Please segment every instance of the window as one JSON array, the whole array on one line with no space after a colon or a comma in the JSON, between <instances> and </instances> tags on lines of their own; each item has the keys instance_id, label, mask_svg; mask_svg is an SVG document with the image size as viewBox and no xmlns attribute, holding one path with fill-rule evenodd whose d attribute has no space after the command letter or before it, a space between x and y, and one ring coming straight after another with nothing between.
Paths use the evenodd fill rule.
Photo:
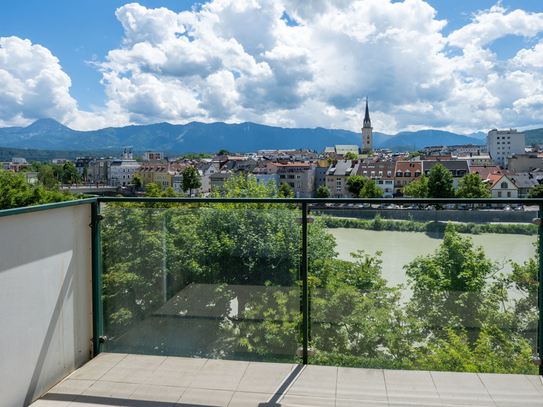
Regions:
<instances>
[{"instance_id":1,"label":"window","mask_svg":"<svg viewBox=\"0 0 543 407\"><path fill-rule=\"evenodd\" d=\"M339 185L336 189L337 192L341 192L341 188Z\"/></svg>"},{"instance_id":2,"label":"window","mask_svg":"<svg viewBox=\"0 0 543 407\"><path fill-rule=\"evenodd\" d=\"M301 175L296 175L296 179L299 180L301 179Z\"/></svg>"},{"instance_id":3,"label":"window","mask_svg":"<svg viewBox=\"0 0 543 407\"><path fill-rule=\"evenodd\" d=\"M511 197L511 192L507 192L507 197Z\"/></svg>"},{"instance_id":4,"label":"window","mask_svg":"<svg viewBox=\"0 0 543 407\"><path fill-rule=\"evenodd\" d=\"M500 187L503 189L507 189L508 187L508 186L507 182L502 182Z\"/></svg>"},{"instance_id":5,"label":"window","mask_svg":"<svg viewBox=\"0 0 543 407\"><path fill-rule=\"evenodd\" d=\"M507 142L507 144L510 144L510 142Z\"/></svg>"},{"instance_id":6,"label":"window","mask_svg":"<svg viewBox=\"0 0 543 407\"><path fill-rule=\"evenodd\" d=\"M502 193L500 190L498 193L498 198L501 198L502 197Z\"/></svg>"},{"instance_id":7,"label":"window","mask_svg":"<svg viewBox=\"0 0 543 407\"><path fill-rule=\"evenodd\" d=\"M509 135L507 138L508 139L510 139Z\"/></svg>"},{"instance_id":8,"label":"window","mask_svg":"<svg viewBox=\"0 0 543 407\"><path fill-rule=\"evenodd\" d=\"M387 176L390 177L391 175L391 171L387 171Z\"/></svg>"},{"instance_id":9,"label":"window","mask_svg":"<svg viewBox=\"0 0 543 407\"><path fill-rule=\"evenodd\" d=\"M374 177L375 175L375 171L371 171L371 176Z\"/></svg>"},{"instance_id":10,"label":"window","mask_svg":"<svg viewBox=\"0 0 543 407\"><path fill-rule=\"evenodd\" d=\"M297 184L296 186L299 190L301 188L301 184Z\"/></svg>"}]
</instances>

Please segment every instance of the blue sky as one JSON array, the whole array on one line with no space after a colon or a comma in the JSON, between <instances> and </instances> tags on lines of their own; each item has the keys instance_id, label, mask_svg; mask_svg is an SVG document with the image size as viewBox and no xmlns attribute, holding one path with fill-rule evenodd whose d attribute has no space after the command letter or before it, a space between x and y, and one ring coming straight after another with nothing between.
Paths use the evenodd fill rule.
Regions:
<instances>
[{"instance_id":1,"label":"blue sky","mask_svg":"<svg viewBox=\"0 0 543 407\"><path fill-rule=\"evenodd\" d=\"M543 4L534 0L501 1L387 0L216 0L202 4L185 1L140 1L134 4L115 0L33 1L4 3L0 17L0 126L26 125L41 117L52 117L73 128L86 129L158 122L185 123L191 121L256 122L276 126L341 128L357 131L362 122L364 97L369 96L374 130L385 132L437 128L466 134L496 127L543 128Z\"/></svg>"}]
</instances>

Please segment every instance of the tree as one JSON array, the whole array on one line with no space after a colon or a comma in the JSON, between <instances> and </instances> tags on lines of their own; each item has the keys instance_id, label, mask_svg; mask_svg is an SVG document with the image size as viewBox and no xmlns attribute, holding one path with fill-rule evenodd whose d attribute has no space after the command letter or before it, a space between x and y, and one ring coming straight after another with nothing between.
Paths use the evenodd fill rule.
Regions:
<instances>
[{"instance_id":1,"label":"tree","mask_svg":"<svg viewBox=\"0 0 543 407\"><path fill-rule=\"evenodd\" d=\"M137 175L132 178L131 183L135 185L133 186L137 189L141 188L143 184L143 180L142 180L141 176Z\"/></svg>"},{"instance_id":2,"label":"tree","mask_svg":"<svg viewBox=\"0 0 543 407\"><path fill-rule=\"evenodd\" d=\"M329 157L327 160L327 162L328 166L332 165L333 161L333 159Z\"/></svg>"},{"instance_id":3,"label":"tree","mask_svg":"<svg viewBox=\"0 0 543 407\"><path fill-rule=\"evenodd\" d=\"M423 332L431 339L445 337L445 327L456 329L470 328L469 335L474 344L481 327L487 323L497 323L500 305L507 301L507 293L492 284L492 279L497 277L500 266L486 257L482 247L474 247L471 237L461 237L450 222L446 229L443 241L433 255L421 256L404 266L406 275L410 278L407 285L414 291L409 306L410 313L423 322Z\"/></svg>"},{"instance_id":4,"label":"tree","mask_svg":"<svg viewBox=\"0 0 543 407\"><path fill-rule=\"evenodd\" d=\"M537 185L531 189L527 197L528 198L543 198L543 185Z\"/></svg>"},{"instance_id":5,"label":"tree","mask_svg":"<svg viewBox=\"0 0 543 407\"><path fill-rule=\"evenodd\" d=\"M68 161L62 166L62 170L61 179L63 184L66 184L76 182L80 182L81 180L81 176L77 170L75 164L69 161Z\"/></svg>"},{"instance_id":6,"label":"tree","mask_svg":"<svg viewBox=\"0 0 543 407\"><path fill-rule=\"evenodd\" d=\"M292 198L294 195L292 191L292 189L288 183L284 182L283 182L279 188L278 193L279 197L284 198Z\"/></svg>"},{"instance_id":7,"label":"tree","mask_svg":"<svg viewBox=\"0 0 543 407\"><path fill-rule=\"evenodd\" d=\"M412 182L408 185L406 185L403 189L404 196L407 196L415 198L426 198L428 194L428 178L423 174L420 175L420 180Z\"/></svg>"},{"instance_id":8,"label":"tree","mask_svg":"<svg viewBox=\"0 0 543 407\"><path fill-rule=\"evenodd\" d=\"M358 156L352 152L348 151L343 157L344 160L353 160L358 159Z\"/></svg>"},{"instance_id":9,"label":"tree","mask_svg":"<svg viewBox=\"0 0 543 407\"><path fill-rule=\"evenodd\" d=\"M458 189L456 192L456 198L491 198L491 194L488 189L487 185L483 183L479 175L474 173L470 173L465 175L460 181L458 185Z\"/></svg>"},{"instance_id":10,"label":"tree","mask_svg":"<svg viewBox=\"0 0 543 407\"><path fill-rule=\"evenodd\" d=\"M453 183L453 178L451 172L442 165L437 163L431 170L429 174L428 183L428 198L453 198L455 195L455 191Z\"/></svg>"},{"instance_id":11,"label":"tree","mask_svg":"<svg viewBox=\"0 0 543 407\"><path fill-rule=\"evenodd\" d=\"M330 191L326 186L322 185L318 187L316 193L316 198L328 198L331 196L331 192Z\"/></svg>"},{"instance_id":12,"label":"tree","mask_svg":"<svg viewBox=\"0 0 543 407\"><path fill-rule=\"evenodd\" d=\"M197 169L188 165L181 173L182 177L182 189L184 192L189 191L189 196L192 196L192 190L200 188L202 184L200 180L200 175Z\"/></svg>"},{"instance_id":13,"label":"tree","mask_svg":"<svg viewBox=\"0 0 543 407\"><path fill-rule=\"evenodd\" d=\"M40 168L38 172L38 179L46 189L52 189L56 187L57 183L57 181L53 171L52 167L48 165L45 165Z\"/></svg>"},{"instance_id":14,"label":"tree","mask_svg":"<svg viewBox=\"0 0 543 407\"><path fill-rule=\"evenodd\" d=\"M358 197L359 196L361 191L364 186L364 185L368 179L365 177L354 175L350 175L347 179L346 184L347 182L349 192Z\"/></svg>"},{"instance_id":15,"label":"tree","mask_svg":"<svg viewBox=\"0 0 543 407\"><path fill-rule=\"evenodd\" d=\"M229 151L225 149L221 149L218 154L218 156L222 156L229 155L230 153Z\"/></svg>"},{"instance_id":16,"label":"tree","mask_svg":"<svg viewBox=\"0 0 543 407\"><path fill-rule=\"evenodd\" d=\"M367 180L364 185L360 193L359 197L362 198L379 198L383 196L383 191L380 187L376 186L375 181L373 180Z\"/></svg>"},{"instance_id":17,"label":"tree","mask_svg":"<svg viewBox=\"0 0 543 407\"><path fill-rule=\"evenodd\" d=\"M33 185L25 181L25 175L22 173L14 173L10 171L4 171L0 170L0 210L51 203L79 199L86 196L81 196L72 195L67 192L58 192L58 189L45 189L43 185Z\"/></svg>"}]
</instances>

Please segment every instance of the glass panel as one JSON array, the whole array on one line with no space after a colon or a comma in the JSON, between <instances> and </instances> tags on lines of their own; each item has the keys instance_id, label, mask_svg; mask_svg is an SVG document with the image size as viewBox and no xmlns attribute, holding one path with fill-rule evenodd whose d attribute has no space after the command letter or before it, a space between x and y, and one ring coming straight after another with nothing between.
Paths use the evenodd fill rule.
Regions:
<instances>
[{"instance_id":1,"label":"glass panel","mask_svg":"<svg viewBox=\"0 0 543 407\"><path fill-rule=\"evenodd\" d=\"M521 209L496 207L488 208L434 209L399 208L381 209L371 208L319 207L319 216L326 224L337 245L337 257L323 261L310 263L311 287L310 343L316 354L309 361L313 364L375 368L534 374L538 371L531 361L537 350L537 296L538 256L536 252L537 229L530 220L538 215L536 206Z\"/></svg>"},{"instance_id":2,"label":"glass panel","mask_svg":"<svg viewBox=\"0 0 543 407\"><path fill-rule=\"evenodd\" d=\"M296 361L300 315L299 275L301 228L295 221L300 211L281 205L251 205L256 209L244 209L241 205L225 204L212 207L191 208L177 203L175 207L150 207L158 204L136 207L131 203L105 207L106 220L102 224L104 333L108 338L103 351L176 356L291 362Z\"/></svg>"}]
</instances>

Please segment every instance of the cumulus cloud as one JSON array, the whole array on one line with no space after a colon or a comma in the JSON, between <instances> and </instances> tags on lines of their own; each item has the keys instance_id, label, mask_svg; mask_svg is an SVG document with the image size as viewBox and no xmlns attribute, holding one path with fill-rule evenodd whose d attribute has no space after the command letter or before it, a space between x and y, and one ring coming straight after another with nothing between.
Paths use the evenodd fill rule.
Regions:
<instances>
[{"instance_id":1,"label":"cumulus cloud","mask_svg":"<svg viewBox=\"0 0 543 407\"><path fill-rule=\"evenodd\" d=\"M214 0L180 14L164 8L150 9L136 3L126 4L115 12L126 36L120 45L106 55L104 60L91 62L102 72L107 101L98 113L80 112L68 92L69 80L48 50L17 39L11 39L22 51L27 48L44 72L54 71L41 86L57 92L49 101L49 106L33 103L30 90L39 74L33 71L16 75L14 69L24 70L24 66L9 61L10 70L4 68L2 57L8 48L2 44L0 63L0 101L4 101L0 119L15 121L29 116L38 108L53 109L55 116L80 127L93 127L158 122L184 123L195 120L236 122L249 121L278 126L342 128L358 131L362 123L365 96L370 96L370 107L375 130L389 133L431 127L466 133L496 127L525 126L539 123L543 108L540 97L543 86L543 42L536 42L543 31L543 14L505 9L500 3L487 10L477 11L465 26L444 36L442 31L447 22L424 0L307 0ZM493 42L508 35L532 39L533 46L527 46L509 60L501 60L492 49Z\"/></svg>"},{"instance_id":2,"label":"cumulus cloud","mask_svg":"<svg viewBox=\"0 0 543 407\"><path fill-rule=\"evenodd\" d=\"M0 126L26 125L38 118L52 118L64 122L70 122L77 114L77 106L75 100L68 94L71 81L68 75L62 71L58 59L53 56L49 50L39 45L32 44L30 40L25 40L15 37L0 38Z\"/></svg>"}]
</instances>

